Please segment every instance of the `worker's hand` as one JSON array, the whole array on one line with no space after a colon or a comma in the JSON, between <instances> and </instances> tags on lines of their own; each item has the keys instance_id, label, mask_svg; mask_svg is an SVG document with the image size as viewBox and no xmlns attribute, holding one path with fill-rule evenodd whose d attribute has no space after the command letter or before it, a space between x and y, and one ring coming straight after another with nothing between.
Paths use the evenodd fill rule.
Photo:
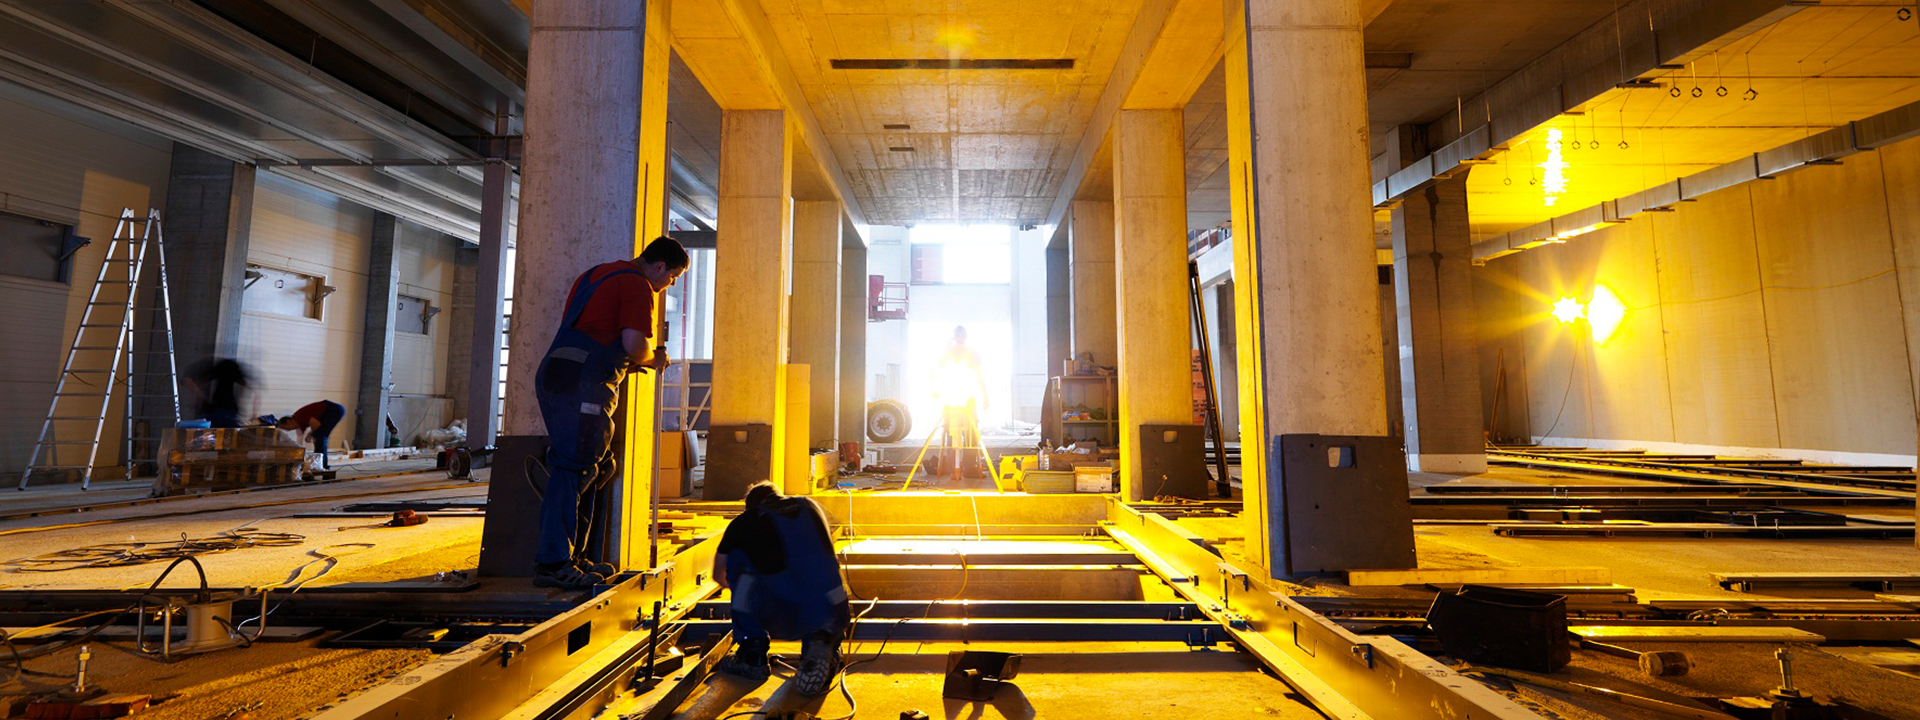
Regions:
<instances>
[{"instance_id":1,"label":"worker's hand","mask_svg":"<svg viewBox=\"0 0 1920 720\"><path fill-rule=\"evenodd\" d=\"M670 360L664 348L659 348L654 351L648 367L656 371L663 371L670 365Z\"/></svg>"}]
</instances>

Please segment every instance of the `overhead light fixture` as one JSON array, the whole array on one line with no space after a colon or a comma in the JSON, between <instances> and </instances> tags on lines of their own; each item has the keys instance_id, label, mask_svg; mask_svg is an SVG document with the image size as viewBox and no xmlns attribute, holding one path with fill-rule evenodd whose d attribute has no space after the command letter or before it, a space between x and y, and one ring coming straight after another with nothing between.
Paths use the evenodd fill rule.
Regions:
<instances>
[{"instance_id":1,"label":"overhead light fixture","mask_svg":"<svg viewBox=\"0 0 1920 720\"><path fill-rule=\"evenodd\" d=\"M888 148L890 152L903 153L917 152L915 148L910 146L892 146Z\"/></svg>"},{"instance_id":2,"label":"overhead light fixture","mask_svg":"<svg viewBox=\"0 0 1920 720\"><path fill-rule=\"evenodd\" d=\"M1550 128L1547 133L1545 143L1547 159L1538 165L1543 170L1542 187L1545 205L1552 208L1561 196L1565 194L1568 182L1565 170L1570 166L1563 158L1562 130L1555 128Z\"/></svg>"}]
</instances>

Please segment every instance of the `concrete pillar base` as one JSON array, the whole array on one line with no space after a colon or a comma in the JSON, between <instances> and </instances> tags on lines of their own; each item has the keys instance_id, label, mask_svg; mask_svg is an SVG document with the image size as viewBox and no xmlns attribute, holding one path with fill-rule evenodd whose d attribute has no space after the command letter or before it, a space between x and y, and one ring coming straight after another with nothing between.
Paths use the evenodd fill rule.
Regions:
<instances>
[{"instance_id":1,"label":"concrete pillar base","mask_svg":"<svg viewBox=\"0 0 1920 720\"><path fill-rule=\"evenodd\" d=\"M1470 454L1408 454L1408 465L1411 471L1444 474L1469 475L1487 472L1486 456L1480 452Z\"/></svg>"}]
</instances>

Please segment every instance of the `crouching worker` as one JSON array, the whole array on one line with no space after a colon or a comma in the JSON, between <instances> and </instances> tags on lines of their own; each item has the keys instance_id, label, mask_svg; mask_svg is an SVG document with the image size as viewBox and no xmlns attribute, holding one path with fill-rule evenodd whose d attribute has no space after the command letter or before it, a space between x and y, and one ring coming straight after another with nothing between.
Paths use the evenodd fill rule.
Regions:
<instances>
[{"instance_id":1,"label":"crouching worker","mask_svg":"<svg viewBox=\"0 0 1920 720\"><path fill-rule=\"evenodd\" d=\"M735 643L733 654L723 660L718 670L759 683L770 675L768 651L770 639L802 642L800 659L793 678L794 689L806 697L824 694L841 668L839 645L850 623L849 597L824 514L810 498L781 496L770 483L762 482L750 487L744 499L745 510L729 524L716 551L714 578L731 591L731 620Z\"/></svg>"}]
</instances>

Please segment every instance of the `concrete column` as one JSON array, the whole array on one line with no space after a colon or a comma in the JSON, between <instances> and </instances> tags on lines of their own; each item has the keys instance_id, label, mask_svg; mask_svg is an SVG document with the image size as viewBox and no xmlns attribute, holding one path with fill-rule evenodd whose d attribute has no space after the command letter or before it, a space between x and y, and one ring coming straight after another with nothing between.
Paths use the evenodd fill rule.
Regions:
<instances>
[{"instance_id":1,"label":"concrete column","mask_svg":"<svg viewBox=\"0 0 1920 720\"><path fill-rule=\"evenodd\" d=\"M867 248L843 229L843 239L851 244L842 251L841 275L839 403L839 436L842 442L867 442L865 430L867 313Z\"/></svg>"},{"instance_id":2,"label":"concrete column","mask_svg":"<svg viewBox=\"0 0 1920 720\"><path fill-rule=\"evenodd\" d=\"M1114 129L1115 254L1113 260L1115 289L1126 302L1116 302L1120 467L1120 493L1129 502L1153 497L1164 479L1141 476L1141 425L1189 425L1193 423L1192 376L1189 353L1192 325L1186 245L1186 204L1182 112L1177 110L1121 110Z\"/></svg>"},{"instance_id":3,"label":"concrete column","mask_svg":"<svg viewBox=\"0 0 1920 720\"><path fill-rule=\"evenodd\" d=\"M503 358L505 301L507 256L510 244L508 217L512 170L504 161L489 161L483 174L481 223L475 260L474 285L468 344L466 399L467 447L476 450L491 446L499 433L501 402L499 391Z\"/></svg>"},{"instance_id":4,"label":"concrete column","mask_svg":"<svg viewBox=\"0 0 1920 720\"><path fill-rule=\"evenodd\" d=\"M1117 326L1116 315L1114 206L1111 201L1076 200L1071 203L1069 250L1070 260L1072 327L1071 354L1076 359L1083 353L1091 352L1096 363L1106 365L1115 363L1117 358Z\"/></svg>"},{"instance_id":5,"label":"concrete column","mask_svg":"<svg viewBox=\"0 0 1920 720\"><path fill-rule=\"evenodd\" d=\"M1071 274L1069 253L1065 237L1069 226L1064 222L1056 234L1056 241L1045 250L1047 362L1044 375L1049 377L1061 374L1066 360L1070 357L1072 336Z\"/></svg>"},{"instance_id":6,"label":"concrete column","mask_svg":"<svg viewBox=\"0 0 1920 720\"><path fill-rule=\"evenodd\" d=\"M1478 344L1475 331L1466 174L1462 173L1410 194L1392 212L1394 288L1398 322L1399 376L1409 468L1415 471L1460 474L1486 472Z\"/></svg>"},{"instance_id":7,"label":"concrete column","mask_svg":"<svg viewBox=\"0 0 1920 720\"><path fill-rule=\"evenodd\" d=\"M163 217L176 351L182 366L211 356L234 357L237 353L254 190L255 166L237 163L191 146L175 143L172 152L166 205Z\"/></svg>"},{"instance_id":8,"label":"concrete column","mask_svg":"<svg viewBox=\"0 0 1920 720\"><path fill-rule=\"evenodd\" d=\"M385 447L385 421L391 397L391 373L398 286L396 246L398 238L398 219L389 214L376 211L373 221L369 256L367 290L363 323L363 338L355 413L354 443L361 449Z\"/></svg>"},{"instance_id":9,"label":"concrete column","mask_svg":"<svg viewBox=\"0 0 1920 720\"><path fill-rule=\"evenodd\" d=\"M541 0L532 10L518 240L505 435L545 435L534 388L536 370L555 334L571 284L589 267L635 255L639 116L646 4L609 0Z\"/></svg>"},{"instance_id":10,"label":"concrete column","mask_svg":"<svg viewBox=\"0 0 1920 720\"><path fill-rule=\"evenodd\" d=\"M450 416L456 419L467 420L469 413L473 367L472 357L473 349L472 335L475 329L475 305L480 252L476 247L463 242L455 242L452 297L448 311L448 351L446 361L447 382Z\"/></svg>"},{"instance_id":11,"label":"concrete column","mask_svg":"<svg viewBox=\"0 0 1920 720\"><path fill-rule=\"evenodd\" d=\"M660 133L642 134L643 92L660 92L666 64L647 28L664 33L664 3L637 3L620 0L540 0L531 9L519 215L505 415L489 498L489 519L482 537L481 573L489 575L525 574L531 569L533 515L539 503L523 477L524 459L542 452L537 438L546 434L535 391L537 369L555 335L572 282L593 265L634 257L643 238L641 221L650 191L642 187L642 177L654 186L661 150L643 145L650 137L657 146ZM625 435L617 443L622 475L598 502L611 510L595 554L619 567L644 567L649 559L647 514L653 465L652 375L637 375L620 408ZM485 383L473 382L469 392L478 393Z\"/></svg>"},{"instance_id":12,"label":"concrete column","mask_svg":"<svg viewBox=\"0 0 1920 720\"><path fill-rule=\"evenodd\" d=\"M788 301L791 320L790 362L809 366L808 393L809 431L807 435L810 448L835 448L838 431L840 324L842 237L841 207L837 201L800 201L793 204L792 293Z\"/></svg>"},{"instance_id":13,"label":"concrete column","mask_svg":"<svg viewBox=\"0 0 1920 720\"><path fill-rule=\"evenodd\" d=\"M1252 0L1228 5L1226 59L1233 216L1243 462L1248 559L1278 577L1291 565L1282 517L1293 508L1278 507L1286 489L1268 471L1268 442L1284 433L1383 436L1387 433L1376 260L1374 248L1360 0ZM1370 509L1356 506L1347 522L1367 523Z\"/></svg>"},{"instance_id":14,"label":"concrete column","mask_svg":"<svg viewBox=\"0 0 1920 720\"><path fill-rule=\"evenodd\" d=\"M788 361L791 240L791 171L792 143L784 111L775 110L725 111L722 127L715 300L712 424L716 426L763 424L771 427L776 449L781 434L783 367ZM767 467L745 464L709 465L707 484L713 487L741 487L764 479L780 484L785 460L771 454Z\"/></svg>"}]
</instances>

